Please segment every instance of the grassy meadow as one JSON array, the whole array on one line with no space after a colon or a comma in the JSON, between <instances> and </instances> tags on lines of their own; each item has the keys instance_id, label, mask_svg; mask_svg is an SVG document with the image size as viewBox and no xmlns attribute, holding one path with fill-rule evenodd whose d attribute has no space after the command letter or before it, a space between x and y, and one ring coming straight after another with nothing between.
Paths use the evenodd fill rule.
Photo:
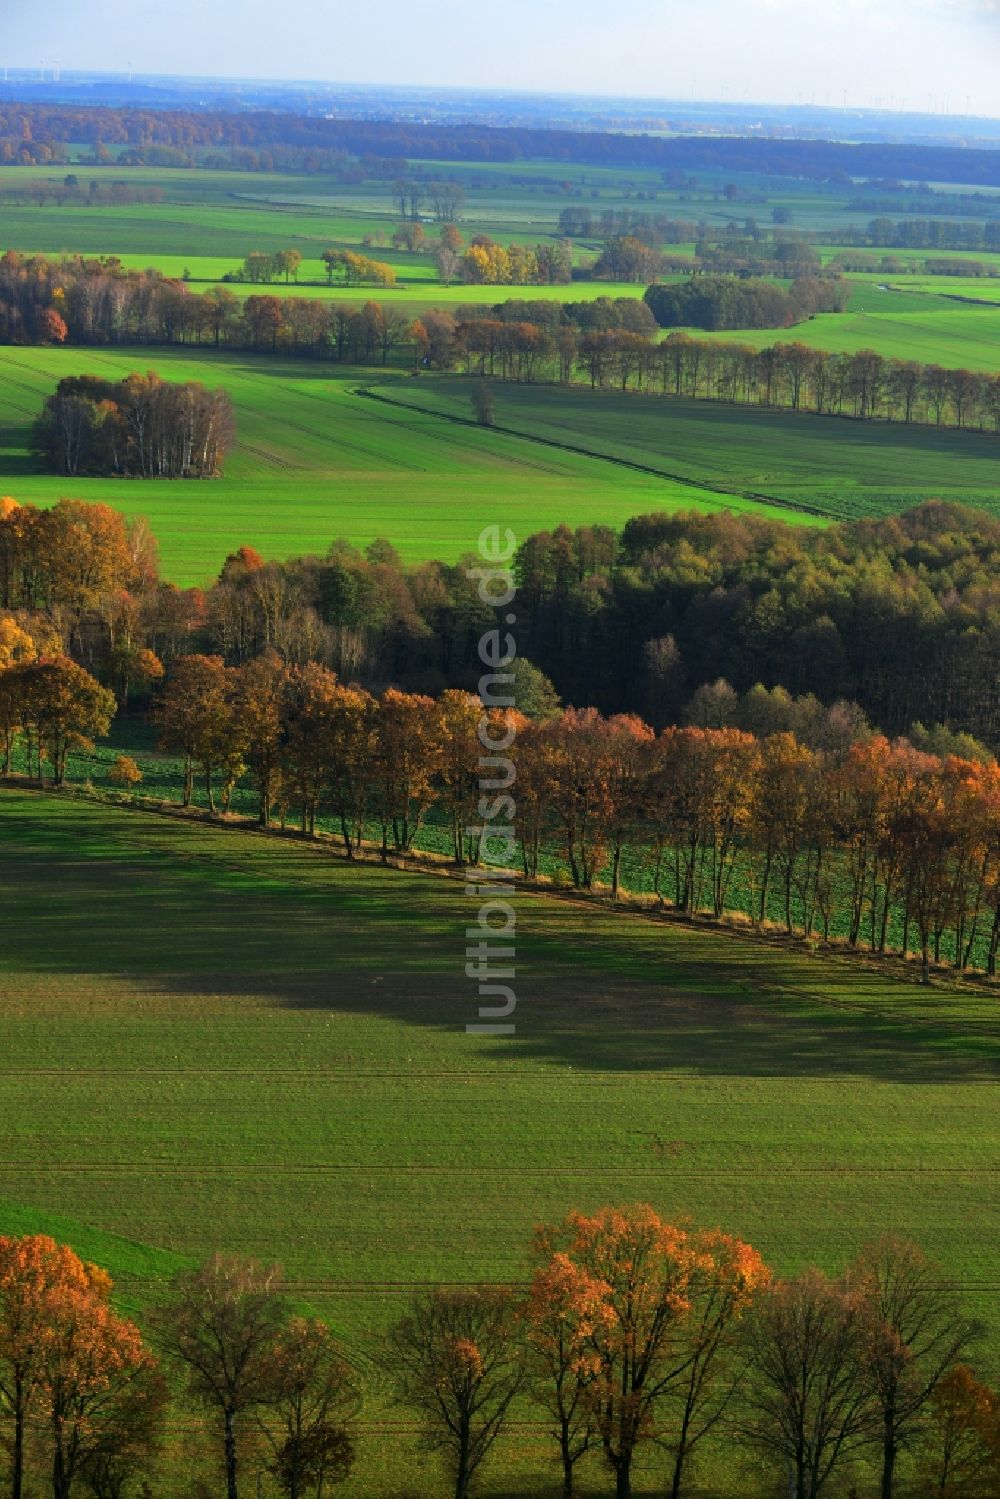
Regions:
<instances>
[{"instance_id":1,"label":"grassy meadow","mask_svg":"<svg viewBox=\"0 0 1000 1499\"><path fill-rule=\"evenodd\" d=\"M620 525L633 515L657 510L733 508L805 523L897 512L933 495L996 510L1000 504L1000 448L994 435L850 420L580 388L496 385L496 431L443 419L453 415L471 422L469 383L461 378L418 378L229 351L0 349L0 493L43 506L65 496L109 503L127 515L145 517L159 541L164 576L185 586L209 580L233 548L245 543L276 559L324 550L340 536L362 547L378 535L389 538L408 562L436 557L451 561L473 548L482 526L500 517L520 536L562 523ZM39 473L29 451L31 424L61 376L85 371L116 378L153 366L167 379L196 379L228 389L235 406L238 436L220 481L157 481L60 477Z\"/></svg>"},{"instance_id":2,"label":"grassy meadow","mask_svg":"<svg viewBox=\"0 0 1000 1499\"><path fill-rule=\"evenodd\" d=\"M414 1286L523 1279L523 1247L536 1221L610 1200L648 1200L663 1211L746 1235L778 1270L839 1265L868 1237L888 1228L919 1238L984 1317L994 1319L996 1003L941 987L928 991L840 962L547 897L519 898L517 1035L468 1037L476 997L463 971L468 904L460 882L369 866L356 869L302 844L8 789L0 793L0 892L6 916L0 971L6 1042L0 1084L8 1134L0 1165L0 1229L48 1229L109 1265L127 1305L142 1311L176 1267L220 1247L284 1263L295 1298L330 1318L362 1373ZM349 1499L439 1492L433 1461L418 1455L404 1413L386 1411L369 1373L371 1397ZM483 1489L497 1499L557 1491L536 1415L524 1408ZM647 1455L639 1493L661 1492L656 1454ZM583 1493L603 1493L607 1483L592 1469Z\"/></svg>"},{"instance_id":3,"label":"grassy meadow","mask_svg":"<svg viewBox=\"0 0 1000 1499\"><path fill-rule=\"evenodd\" d=\"M190 586L215 576L226 554L245 543L276 559L324 550L339 536L362 546L377 536L389 538L406 560L453 559L472 549L483 526L501 520L521 536L563 522L621 524L632 515L662 509L759 505L719 495L700 485L642 474L608 461L473 427L461 428L424 412L372 402L356 392L374 373L242 353L215 355L205 350L0 349L0 490L21 502L45 504L67 497L110 503L128 516L145 516L160 544L163 573L172 581ZM115 379L151 367L173 380L195 379L228 389L235 405L238 440L227 461L225 478L212 481L130 481L112 478L71 479L38 473L28 451L31 425L60 377L88 372ZM397 386L421 383L396 379Z\"/></svg>"},{"instance_id":4,"label":"grassy meadow","mask_svg":"<svg viewBox=\"0 0 1000 1499\"><path fill-rule=\"evenodd\" d=\"M1000 508L1000 442L994 434L884 423L614 391L595 392L581 387L533 387L511 384L494 387L497 425L512 432L575 446L691 480L732 489L738 493L763 495L808 514L844 518L895 513L931 496L949 498L997 513ZM469 412L468 382L454 379L402 383L386 393L419 409L467 417Z\"/></svg>"}]
</instances>

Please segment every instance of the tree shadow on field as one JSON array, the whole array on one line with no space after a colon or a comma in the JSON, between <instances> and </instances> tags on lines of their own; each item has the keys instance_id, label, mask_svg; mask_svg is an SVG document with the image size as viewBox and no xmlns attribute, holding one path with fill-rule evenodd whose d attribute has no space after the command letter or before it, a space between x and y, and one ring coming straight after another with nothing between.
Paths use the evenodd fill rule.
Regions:
<instances>
[{"instance_id":1,"label":"tree shadow on field","mask_svg":"<svg viewBox=\"0 0 1000 1499\"><path fill-rule=\"evenodd\" d=\"M6 916L0 946L0 988L11 992L17 974L108 976L165 996L255 1000L290 1011L371 1016L454 1036L479 1019L477 981L466 974L466 932L477 910L459 882L368 865L355 867L297 843L24 795L0 798L0 899ZM468 1065L555 1063L589 1071L661 1071L735 1077L863 1077L900 1083L996 1080L1000 1024L982 1002L942 988L927 991L842 960L806 956L726 933L683 928L636 915L525 894L518 901L515 1035L469 1038Z\"/></svg>"}]
</instances>

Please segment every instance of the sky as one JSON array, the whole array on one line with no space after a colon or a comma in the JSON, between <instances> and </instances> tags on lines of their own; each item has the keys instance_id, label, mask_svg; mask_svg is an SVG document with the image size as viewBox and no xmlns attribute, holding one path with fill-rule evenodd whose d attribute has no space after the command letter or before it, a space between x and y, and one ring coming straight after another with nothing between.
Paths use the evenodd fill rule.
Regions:
<instances>
[{"instance_id":1,"label":"sky","mask_svg":"<svg viewBox=\"0 0 1000 1499\"><path fill-rule=\"evenodd\" d=\"M842 104L1000 115L1000 0L632 0L622 7L605 0L507 0L496 9L462 0L321 0L285 7L268 0L0 0L0 66L31 67L60 60L63 69L153 72L239 77L500 88L557 93L627 94L632 96Z\"/></svg>"}]
</instances>

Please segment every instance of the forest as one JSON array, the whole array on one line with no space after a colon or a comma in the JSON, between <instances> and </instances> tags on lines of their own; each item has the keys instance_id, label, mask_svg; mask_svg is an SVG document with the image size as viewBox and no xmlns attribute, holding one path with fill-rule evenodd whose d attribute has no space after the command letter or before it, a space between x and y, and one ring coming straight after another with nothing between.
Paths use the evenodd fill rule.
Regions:
<instances>
[{"instance_id":1,"label":"forest","mask_svg":"<svg viewBox=\"0 0 1000 1499\"><path fill-rule=\"evenodd\" d=\"M739 279L731 277L693 277L679 283L649 286L644 297L661 328L694 327L710 330L753 328L787 327L817 312L837 312L845 310L849 289L840 281L811 277L794 280L787 291L762 279Z\"/></svg>"}]
</instances>

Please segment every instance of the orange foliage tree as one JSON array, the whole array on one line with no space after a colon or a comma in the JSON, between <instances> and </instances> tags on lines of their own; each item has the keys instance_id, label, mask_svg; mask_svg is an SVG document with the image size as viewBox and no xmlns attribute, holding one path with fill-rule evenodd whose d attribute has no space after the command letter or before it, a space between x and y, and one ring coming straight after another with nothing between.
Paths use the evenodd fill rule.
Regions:
<instances>
[{"instance_id":1,"label":"orange foliage tree","mask_svg":"<svg viewBox=\"0 0 1000 1499\"><path fill-rule=\"evenodd\" d=\"M534 1248L538 1266L530 1303L532 1339L548 1365L551 1378L549 1409L555 1411L564 1467L564 1483L572 1476L566 1462L586 1436L585 1410L615 1478L616 1499L630 1499L635 1452L644 1443L661 1438L661 1411L668 1396L681 1400L683 1439L674 1446L679 1474L701 1434L697 1424L726 1331L764 1275L763 1267L751 1247L718 1237L693 1234L663 1220L650 1206L607 1207L590 1216L572 1212L562 1223L537 1230ZM565 1329L554 1338L554 1318L565 1317Z\"/></svg>"},{"instance_id":2,"label":"orange foliage tree","mask_svg":"<svg viewBox=\"0 0 1000 1499\"><path fill-rule=\"evenodd\" d=\"M931 1421L923 1436L919 1470L929 1492L942 1499L977 1499L984 1493L994 1492L1000 1473L1000 1394L977 1378L966 1364L958 1364L947 1372L936 1385L929 1402Z\"/></svg>"},{"instance_id":3,"label":"orange foliage tree","mask_svg":"<svg viewBox=\"0 0 1000 1499\"><path fill-rule=\"evenodd\" d=\"M325 1323L296 1317L278 1334L269 1356L267 1408L269 1418L260 1422L273 1454L269 1469L288 1499L301 1499L307 1490L342 1481L349 1475L354 1459L352 1428L360 1401L349 1371Z\"/></svg>"},{"instance_id":4,"label":"orange foliage tree","mask_svg":"<svg viewBox=\"0 0 1000 1499\"><path fill-rule=\"evenodd\" d=\"M51 1442L54 1499L68 1499L75 1477L102 1456L120 1461L127 1450L133 1470L150 1452L167 1397L153 1359L143 1346L138 1329L110 1309L111 1280L105 1273L45 1235L0 1238L0 1388L11 1424L11 1493L19 1499L23 1488L26 1425L35 1406L42 1407Z\"/></svg>"}]
</instances>

